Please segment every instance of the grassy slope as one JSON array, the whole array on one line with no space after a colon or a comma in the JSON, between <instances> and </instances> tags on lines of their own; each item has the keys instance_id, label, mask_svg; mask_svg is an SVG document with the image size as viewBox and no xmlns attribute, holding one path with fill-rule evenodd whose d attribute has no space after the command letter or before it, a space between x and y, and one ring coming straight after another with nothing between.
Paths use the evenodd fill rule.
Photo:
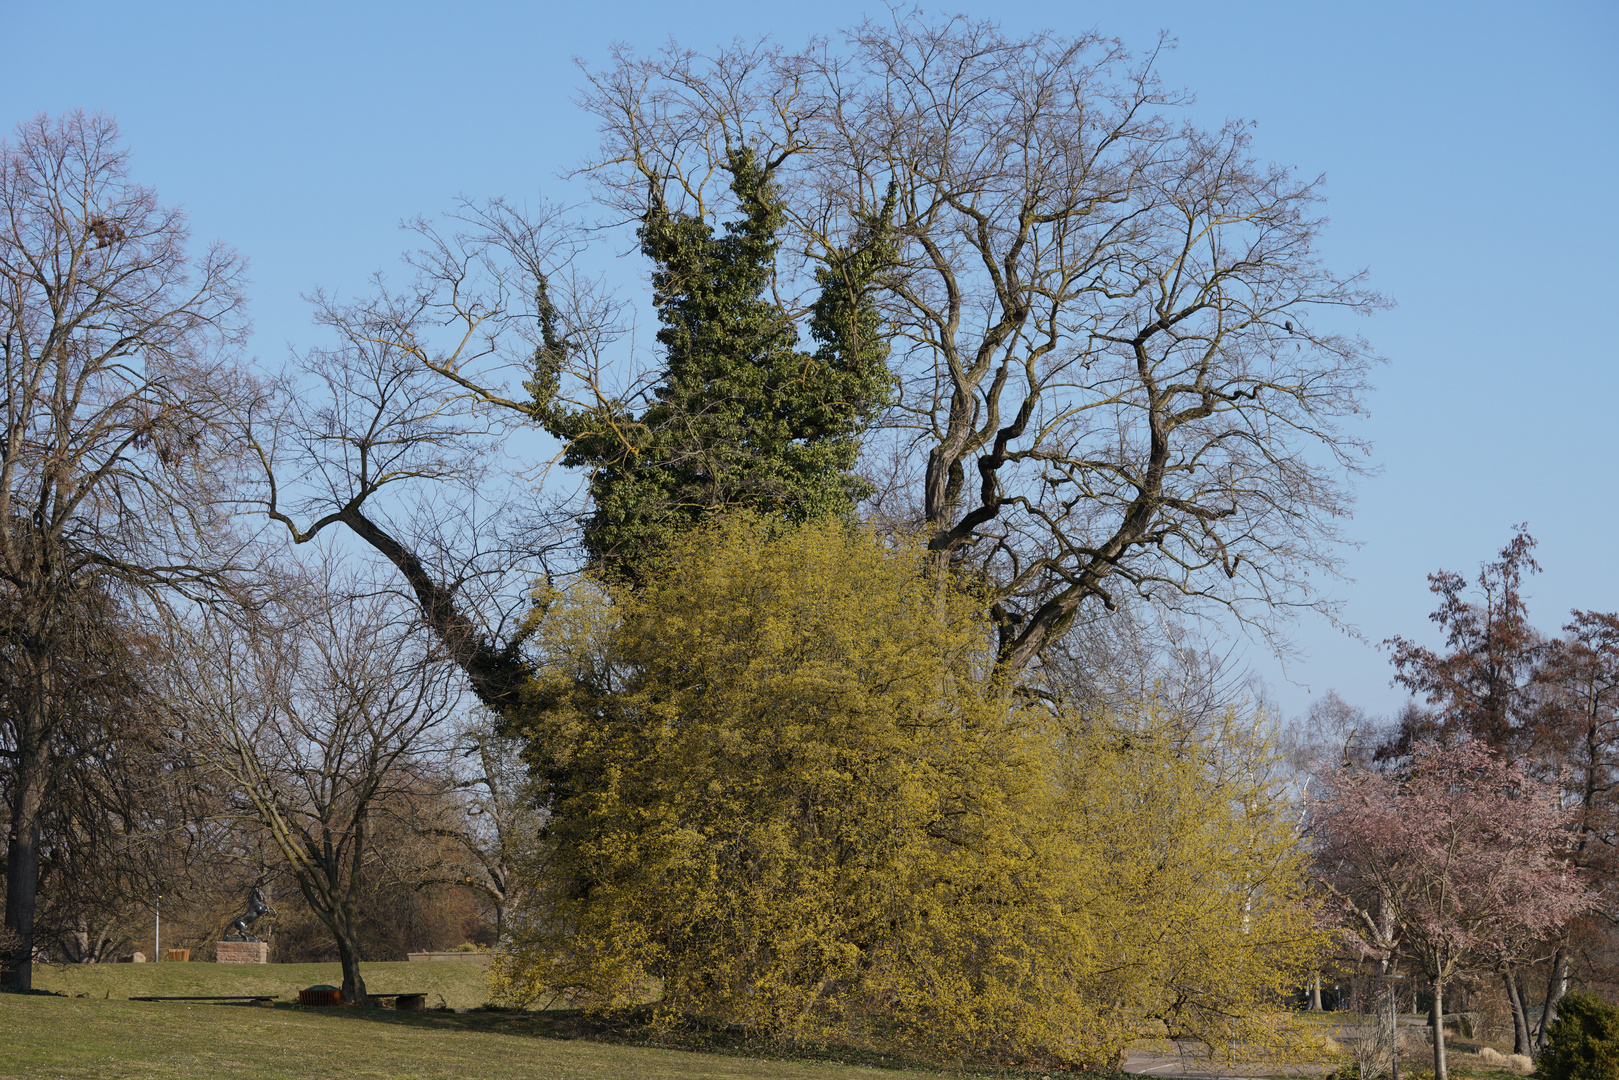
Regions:
<instances>
[{"instance_id":1,"label":"grassy slope","mask_svg":"<svg viewBox=\"0 0 1619 1080\"><path fill-rule=\"evenodd\" d=\"M0 995L0 1076L55 1080L154 1080L158 1078L206 1078L210 1080L444 1080L620 1080L907 1080L935 1074L811 1063L771 1061L537 1037L527 1033L538 1018L491 1013L402 1013L380 1010L269 1008L189 1003L144 1003L110 999Z\"/></svg>"},{"instance_id":2,"label":"grassy slope","mask_svg":"<svg viewBox=\"0 0 1619 1080\"><path fill-rule=\"evenodd\" d=\"M34 987L97 999L126 999L133 995L189 995L276 994L286 1001L297 1002L297 991L316 984L342 985L341 970L339 964L264 964L150 963L98 965L35 965ZM481 964L460 962L382 962L362 964L361 969L371 993L426 992L429 1007L471 1008L487 1001L487 969Z\"/></svg>"}]
</instances>

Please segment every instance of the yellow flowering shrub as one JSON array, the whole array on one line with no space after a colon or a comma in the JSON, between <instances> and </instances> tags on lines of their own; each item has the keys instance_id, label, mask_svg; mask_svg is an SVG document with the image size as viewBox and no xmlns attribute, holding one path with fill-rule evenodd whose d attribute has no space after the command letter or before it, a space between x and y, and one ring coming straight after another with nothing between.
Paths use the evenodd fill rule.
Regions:
<instances>
[{"instance_id":1,"label":"yellow flowering shrub","mask_svg":"<svg viewBox=\"0 0 1619 1080\"><path fill-rule=\"evenodd\" d=\"M528 693L524 723L531 765L550 785L552 821L534 865L530 905L495 973L499 997L517 1005L556 991L581 992L606 1005L638 1004L655 995L662 1009L803 1036L851 1032L1017 1058L1106 1065L1144 1026L1218 1040L1277 1041L1273 1004L1317 946L1301 898L1292 834L1263 770L1264 748L1231 716L1225 733L1187 733L1146 705L1137 717L1071 717L1023 703L988 678L992 636L976 601L926 578L918 551L836 523L789 530L743 518L692 533L673 550L666 570L635 593L590 586L548 600L534 638L543 663Z\"/></svg>"}]
</instances>

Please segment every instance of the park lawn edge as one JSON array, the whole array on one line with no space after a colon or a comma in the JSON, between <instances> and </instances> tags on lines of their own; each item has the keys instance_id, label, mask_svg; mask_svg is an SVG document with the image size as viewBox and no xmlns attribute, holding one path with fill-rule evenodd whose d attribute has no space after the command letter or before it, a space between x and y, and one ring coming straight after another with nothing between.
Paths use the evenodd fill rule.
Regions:
<instances>
[{"instance_id":1,"label":"park lawn edge","mask_svg":"<svg viewBox=\"0 0 1619 1080\"><path fill-rule=\"evenodd\" d=\"M0 1074L69 1080L202 1076L215 1080L282 1080L289 1077L424 1080L626 1076L694 1080L723 1077L752 1080L798 1077L814 1080L848 1077L976 1077L1021 1080L1053 1075L1048 1070L906 1067L832 1057L766 1053L767 1047L653 1046L612 1039L557 1036L546 1014L500 1010L403 1012L374 1008L308 1008L287 1004L264 1007L195 1002L150 1002L19 994L0 997Z\"/></svg>"}]
</instances>

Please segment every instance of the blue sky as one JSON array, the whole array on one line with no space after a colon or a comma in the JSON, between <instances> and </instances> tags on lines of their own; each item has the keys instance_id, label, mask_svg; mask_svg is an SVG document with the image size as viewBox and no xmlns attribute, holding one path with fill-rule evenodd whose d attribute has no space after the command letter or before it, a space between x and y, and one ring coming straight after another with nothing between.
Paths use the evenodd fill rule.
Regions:
<instances>
[{"instance_id":1,"label":"blue sky","mask_svg":"<svg viewBox=\"0 0 1619 1080\"><path fill-rule=\"evenodd\" d=\"M1398 633L1434 641L1424 575L1439 567L1471 572L1505 542L1514 523L1528 521L1546 572L1531 582L1533 618L1554 630L1572 607L1619 610L1619 488L1614 471L1619 349L1613 336L1619 157L1619 6L1609 2L1475 3L1034 3L961 8L1019 31L1099 29L1141 49L1167 28L1179 44L1160 64L1166 82L1193 90L1199 120L1254 119L1259 154L1327 178L1332 219L1323 253L1339 269L1363 267L1399 306L1363 327L1385 357L1364 432L1375 441L1381 475L1362 484L1341 595L1349 618L1370 643ZM49 4L0 0L8 47L0 75L0 127L42 111L105 110L120 119L140 179L189 209L198 238L227 240L251 259L257 355L272 363L315 339L301 295L317 285L353 291L401 250L400 220L444 209L455 196L575 197L556 176L593 147L593 124L570 103L581 80L572 58L599 61L614 40L650 49L674 37L694 49L769 33L790 46L886 11L863 3L780 4L256 3ZM1385 655L1314 620L1295 628L1307 658L1283 671L1256 646L1246 653L1285 710L1297 714L1328 687L1379 712L1399 706Z\"/></svg>"}]
</instances>

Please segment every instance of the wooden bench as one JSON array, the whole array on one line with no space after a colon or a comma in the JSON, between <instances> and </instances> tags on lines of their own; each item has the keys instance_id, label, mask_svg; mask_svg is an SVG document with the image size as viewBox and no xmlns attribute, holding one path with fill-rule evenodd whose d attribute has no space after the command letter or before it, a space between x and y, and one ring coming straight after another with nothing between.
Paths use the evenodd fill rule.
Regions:
<instances>
[{"instance_id":1,"label":"wooden bench","mask_svg":"<svg viewBox=\"0 0 1619 1080\"><path fill-rule=\"evenodd\" d=\"M128 999L134 1001L223 1001L246 1002L256 1005L271 1003L277 999L278 995L228 995L224 996L133 996Z\"/></svg>"}]
</instances>

